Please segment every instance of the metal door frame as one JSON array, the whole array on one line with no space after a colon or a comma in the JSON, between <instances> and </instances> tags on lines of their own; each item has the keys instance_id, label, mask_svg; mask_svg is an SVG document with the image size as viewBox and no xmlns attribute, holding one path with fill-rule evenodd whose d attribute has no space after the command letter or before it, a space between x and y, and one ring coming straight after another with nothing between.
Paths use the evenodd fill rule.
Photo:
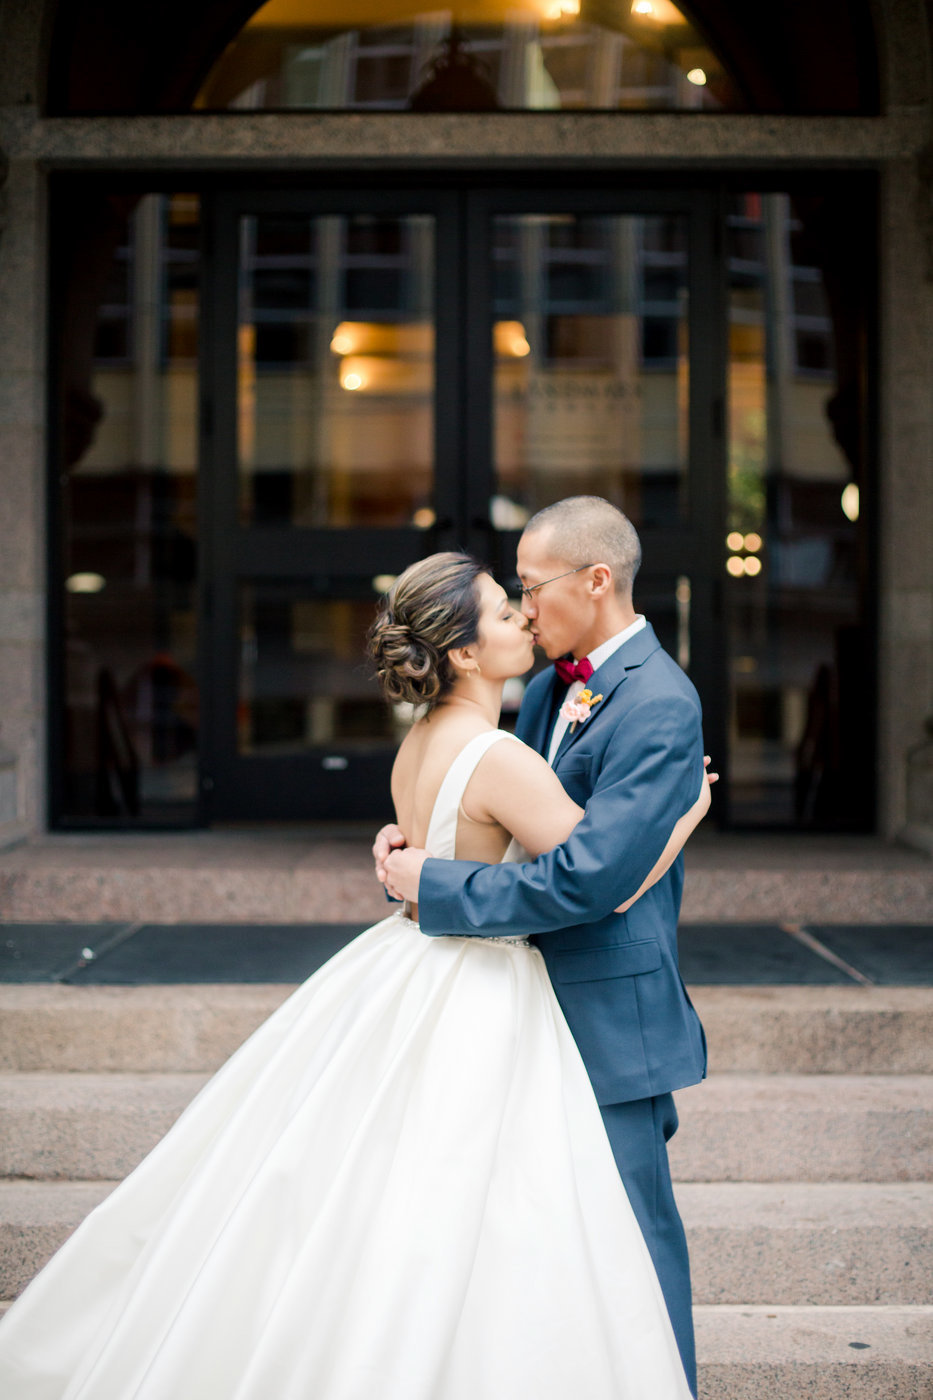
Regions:
<instances>
[{"instance_id":1,"label":"metal door frame","mask_svg":"<svg viewBox=\"0 0 933 1400\"><path fill-rule=\"evenodd\" d=\"M337 187L220 189L204 194L204 218L199 520L201 548L200 679L202 703L200 776L201 820L379 817L388 802L371 775L338 773L322 768L322 755L242 756L236 752L237 635L236 592L241 578L296 580L309 577L308 558L332 579L371 574L374 548L378 547L378 572L395 572L435 549L465 547L510 574L518 532L494 532L487 519L492 472L492 351L486 315L492 292L490 219L502 213L681 214L688 219L689 413L688 512L683 524L671 530L642 530L642 580L671 572L691 578L691 675L705 704L705 737L727 790L725 651L720 578L725 527L725 302L720 250L722 211L715 189L674 190L601 184L588 188L542 184L540 174L529 186L503 188L440 178L427 187L402 184L366 190ZM435 525L433 529L317 530L286 526L239 529L237 518L236 440L238 223L241 216L263 213L429 215L435 217ZM361 793L366 792L365 812L347 801L347 792Z\"/></svg>"}]
</instances>

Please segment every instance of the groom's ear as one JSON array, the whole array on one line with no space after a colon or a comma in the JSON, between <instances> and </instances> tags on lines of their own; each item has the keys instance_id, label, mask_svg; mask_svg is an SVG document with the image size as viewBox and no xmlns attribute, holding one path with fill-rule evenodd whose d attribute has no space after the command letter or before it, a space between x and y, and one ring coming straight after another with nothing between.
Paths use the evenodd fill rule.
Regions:
<instances>
[{"instance_id":1,"label":"groom's ear","mask_svg":"<svg viewBox=\"0 0 933 1400\"><path fill-rule=\"evenodd\" d=\"M591 590L594 596L601 596L614 591L614 584L611 567L604 563L596 563L592 568L590 579Z\"/></svg>"}]
</instances>

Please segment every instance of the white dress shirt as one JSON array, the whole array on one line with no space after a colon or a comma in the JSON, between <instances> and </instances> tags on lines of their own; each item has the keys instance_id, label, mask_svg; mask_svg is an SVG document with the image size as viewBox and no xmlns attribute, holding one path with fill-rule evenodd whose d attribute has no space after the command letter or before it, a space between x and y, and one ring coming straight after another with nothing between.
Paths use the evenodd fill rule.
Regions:
<instances>
[{"instance_id":1,"label":"white dress shirt","mask_svg":"<svg viewBox=\"0 0 933 1400\"><path fill-rule=\"evenodd\" d=\"M621 646L645 627L646 619L644 615L638 615L633 623L601 644L587 655L594 672ZM548 750L548 762L552 766L569 721L558 712ZM581 680L576 680L571 683L561 704L576 698L585 687Z\"/></svg>"}]
</instances>

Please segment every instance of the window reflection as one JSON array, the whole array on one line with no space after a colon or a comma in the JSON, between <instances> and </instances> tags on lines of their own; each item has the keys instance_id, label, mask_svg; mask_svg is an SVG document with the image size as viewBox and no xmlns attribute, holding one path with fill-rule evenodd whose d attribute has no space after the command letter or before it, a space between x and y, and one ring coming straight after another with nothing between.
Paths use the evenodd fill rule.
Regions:
<instances>
[{"instance_id":1,"label":"window reflection","mask_svg":"<svg viewBox=\"0 0 933 1400\"><path fill-rule=\"evenodd\" d=\"M492 508L493 524L502 529L518 529L534 511L566 495L593 493L612 499L641 526L671 525L679 520L686 506L688 375L687 358L687 231L681 217L581 216L567 214L500 216L494 221L494 253L495 449L497 492Z\"/></svg>"},{"instance_id":2,"label":"window reflection","mask_svg":"<svg viewBox=\"0 0 933 1400\"><path fill-rule=\"evenodd\" d=\"M731 811L738 824L858 827L870 824L870 783L860 759L871 745L864 679L870 672L863 605L863 556L855 480L863 466L858 426L845 428L853 401L840 393L839 345L821 247L807 231L814 211L784 194L749 194L735 199L729 221L729 428L728 529L724 549L730 665Z\"/></svg>"},{"instance_id":3,"label":"window reflection","mask_svg":"<svg viewBox=\"0 0 933 1400\"><path fill-rule=\"evenodd\" d=\"M263 216L241 219L238 354L238 423L241 523L323 527L418 524L418 514L430 509L433 489L434 422L433 221L425 216Z\"/></svg>"},{"instance_id":4,"label":"window reflection","mask_svg":"<svg viewBox=\"0 0 933 1400\"><path fill-rule=\"evenodd\" d=\"M501 109L696 109L738 106L738 97L720 62L682 12L668 0L637 0L582 10L578 0L465 0L440 11L396 0L389 11L375 0L336 4L330 0L270 0L251 19L213 67L195 102L201 108L469 111Z\"/></svg>"},{"instance_id":5,"label":"window reflection","mask_svg":"<svg viewBox=\"0 0 933 1400\"><path fill-rule=\"evenodd\" d=\"M367 659L366 634L373 621L377 596L375 580L346 584L342 596L315 595L311 583L250 582L241 586L239 609L240 664L237 712L238 752L245 755L288 755L336 744L346 751L375 750L402 733L411 716L400 711L395 715L385 702Z\"/></svg>"},{"instance_id":6,"label":"window reflection","mask_svg":"<svg viewBox=\"0 0 933 1400\"><path fill-rule=\"evenodd\" d=\"M70 265L60 341L63 407L61 506L63 536L64 738L63 819L169 822L193 820L197 793L198 691L196 681L196 526L198 266L199 206L194 195L111 197L84 193L72 224L81 230L62 258Z\"/></svg>"}]
</instances>

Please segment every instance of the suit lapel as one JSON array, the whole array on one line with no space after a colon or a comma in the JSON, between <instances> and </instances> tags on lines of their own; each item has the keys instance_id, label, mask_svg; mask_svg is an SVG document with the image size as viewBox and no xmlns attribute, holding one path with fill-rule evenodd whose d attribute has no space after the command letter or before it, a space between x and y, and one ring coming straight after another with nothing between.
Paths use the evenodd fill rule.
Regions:
<instances>
[{"instance_id":1,"label":"suit lapel","mask_svg":"<svg viewBox=\"0 0 933 1400\"><path fill-rule=\"evenodd\" d=\"M550 684L542 687L541 698L532 715L525 725L518 726L522 730L520 737L530 746L546 757L558 705L558 700L565 688L553 670Z\"/></svg>"},{"instance_id":2,"label":"suit lapel","mask_svg":"<svg viewBox=\"0 0 933 1400\"><path fill-rule=\"evenodd\" d=\"M596 722L609 704L614 692L626 679L628 672L641 666L644 662L660 645L649 622L645 627L624 643L596 670L587 685L593 695L602 695L602 700L592 709L590 718L576 724L571 733L571 725L567 728L559 746L554 763L555 768L589 725Z\"/></svg>"}]
</instances>

